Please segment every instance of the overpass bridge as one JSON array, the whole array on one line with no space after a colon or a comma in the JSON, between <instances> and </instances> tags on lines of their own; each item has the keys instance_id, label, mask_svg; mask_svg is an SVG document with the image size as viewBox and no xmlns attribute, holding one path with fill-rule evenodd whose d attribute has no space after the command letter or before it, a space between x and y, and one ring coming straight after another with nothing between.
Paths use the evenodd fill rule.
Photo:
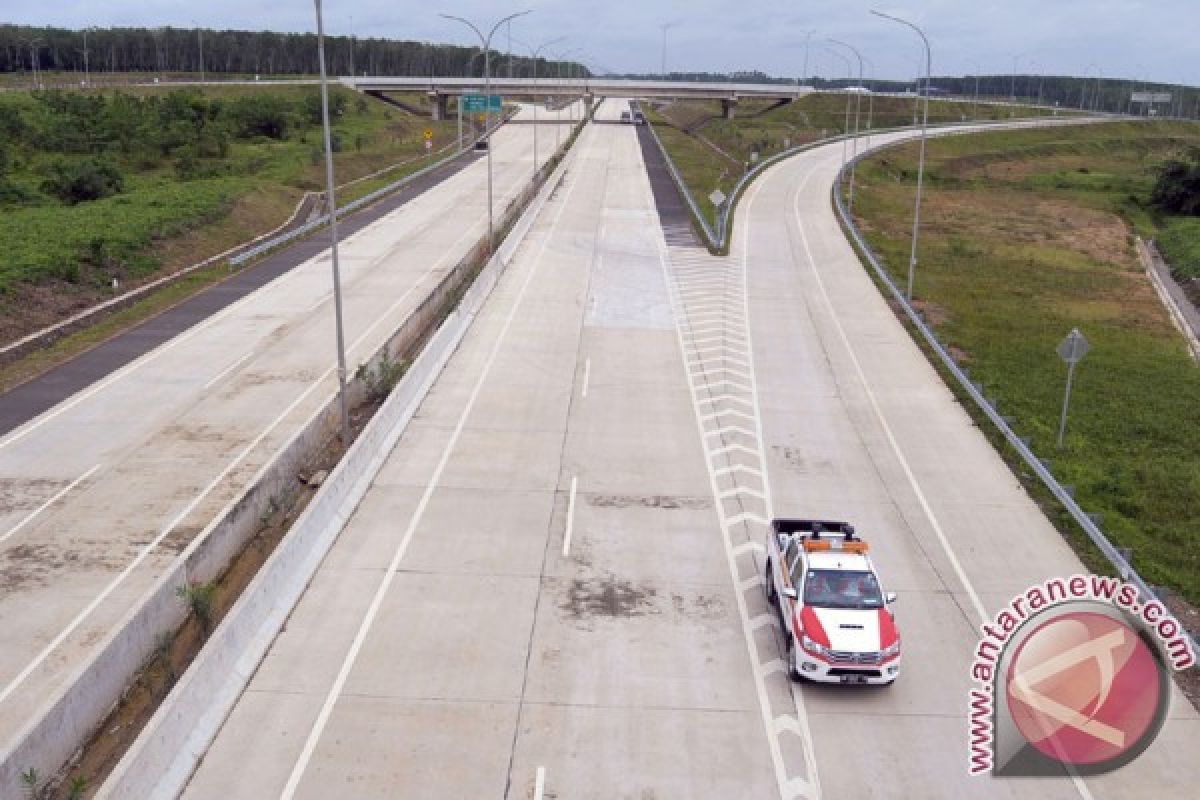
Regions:
<instances>
[{"instance_id":1,"label":"overpass bridge","mask_svg":"<svg viewBox=\"0 0 1200 800\"><path fill-rule=\"evenodd\" d=\"M493 76L490 81L490 91L495 94L558 97L582 97L609 96L648 99L686 98L720 100L726 117L732 118L739 99L748 98L790 101L812 92L813 88L786 84L665 81L632 79L590 78L567 79L555 78L514 78ZM449 98L469 93L484 92L484 80L480 77L412 77L364 76L339 78L343 85L364 93L378 95L388 92L425 92L433 101L434 120L447 118Z\"/></svg>"}]
</instances>

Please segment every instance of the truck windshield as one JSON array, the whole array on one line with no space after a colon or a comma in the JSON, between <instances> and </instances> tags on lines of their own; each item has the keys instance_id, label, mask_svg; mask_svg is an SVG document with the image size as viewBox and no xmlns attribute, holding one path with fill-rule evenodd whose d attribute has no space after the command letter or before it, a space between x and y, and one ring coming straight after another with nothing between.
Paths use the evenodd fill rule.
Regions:
<instances>
[{"instance_id":1,"label":"truck windshield","mask_svg":"<svg viewBox=\"0 0 1200 800\"><path fill-rule=\"evenodd\" d=\"M883 598L875 575L868 571L828 570L809 570L806 574L803 599L805 605L820 607L850 609L863 609L882 608Z\"/></svg>"}]
</instances>

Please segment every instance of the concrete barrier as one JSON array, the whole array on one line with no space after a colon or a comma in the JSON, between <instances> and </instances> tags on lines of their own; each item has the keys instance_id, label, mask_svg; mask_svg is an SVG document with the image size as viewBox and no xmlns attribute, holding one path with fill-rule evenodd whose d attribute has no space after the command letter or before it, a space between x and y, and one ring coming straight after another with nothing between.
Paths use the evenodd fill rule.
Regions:
<instances>
[{"instance_id":1,"label":"concrete barrier","mask_svg":"<svg viewBox=\"0 0 1200 800\"><path fill-rule=\"evenodd\" d=\"M193 580L204 582L217 578L256 533L261 519L303 466L338 431L339 415L336 394L331 392L288 442L189 545L132 610L117 625L92 656L48 700L0 756L0 798L19 797L25 792L19 773L33 766L41 775L55 775L91 737L119 701L133 676L154 652L160 635L178 630L188 611L176 595L176 588ZM279 613L281 599L270 591L250 597L268 571L316 568L297 554L293 539L318 549L331 543L296 534L305 525L339 529L346 518L329 509L335 498L351 497L350 488L367 467L363 454L379 443L377 432L388 418L397 425L396 405L406 396L424 397L423 369L430 383L440 369L429 365L435 356L423 353L333 473L206 645L196 663L215 658L210 652L250 652L261 643L259 634L229 620ZM487 246L483 238L452 268L366 364L371 369L386 357L393 360L419 346L477 269ZM511 258L518 240L511 235L467 291L458 310L444 322L423 349L430 352L451 334L444 332L475 303L483 303L479 291L494 284L497 273ZM199 731L211 715L190 712L203 707L171 700L195 680L189 670L148 725L147 732L166 729L160 717ZM532 183L516 196L501 220L501 230L516 222L514 234L523 235L549 192L543 190L534 206L522 214L521 210L538 191ZM360 381L347 384L351 404L362 401L366 390ZM120 766L114 774L142 774L149 769L140 759L130 771ZM120 791L104 795L119 798L152 796L144 791ZM237 671L220 677L236 682ZM164 743L178 738L163 732ZM256 657L243 676L249 679ZM201 696L215 702L219 693ZM130 756L143 745L140 738ZM225 658L218 669L230 667Z\"/></svg>"},{"instance_id":2,"label":"concrete barrier","mask_svg":"<svg viewBox=\"0 0 1200 800\"><path fill-rule=\"evenodd\" d=\"M535 219L565 172L565 160L543 185L535 200L516 222L514 229L423 348L405 375L223 621L100 790L97 798L168 798L177 796L226 718L326 554L493 289ZM449 299L431 297L423 306L433 312ZM314 420L318 427L332 425L331 420Z\"/></svg>"}]
</instances>

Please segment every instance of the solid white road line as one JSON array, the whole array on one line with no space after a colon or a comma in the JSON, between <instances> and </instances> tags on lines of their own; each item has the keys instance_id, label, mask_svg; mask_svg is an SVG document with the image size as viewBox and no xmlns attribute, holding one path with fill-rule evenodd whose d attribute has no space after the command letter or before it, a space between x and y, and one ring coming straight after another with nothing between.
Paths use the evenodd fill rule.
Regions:
<instances>
[{"instance_id":1,"label":"solid white road line","mask_svg":"<svg viewBox=\"0 0 1200 800\"><path fill-rule=\"evenodd\" d=\"M391 560L382 580L364 616L336 677L313 724L281 794L281 800L292 800L312 757L318 742L377 616L387 592L435 490L439 484L444 470L495 362L529 287L538 271L548 246L578 183L572 181L543 240L537 257L524 280L463 410Z\"/></svg>"},{"instance_id":2,"label":"solid white road line","mask_svg":"<svg viewBox=\"0 0 1200 800\"><path fill-rule=\"evenodd\" d=\"M52 505L97 471L101 465L97 464L51 497L20 522L0 537L0 544L17 533Z\"/></svg>"},{"instance_id":3,"label":"solid white road line","mask_svg":"<svg viewBox=\"0 0 1200 800\"><path fill-rule=\"evenodd\" d=\"M539 766L536 771L534 793L534 800L543 800L545 785L545 768Z\"/></svg>"},{"instance_id":4,"label":"solid white road line","mask_svg":"<svg viewBox=\"0 0 1200 800\"><path fill-rule=\"evenodd\" d=\"M856 375L864 390L864 394L892 450L932 529L975 610L981 623L987 621L986 609L961 564L898 442L874 392L829 295L824 282L816 265L799 207L800 197L814 172L810 171L803 181L798 185L793 196L793 214L809 266L833 327L849 357Z\"/></svg>"},{"instance_id":5,"label":"solid white road line","mask_svg":"<svg viewBox=\"0 0 1200 800\"><path fill-rule=\"evenodd\" d=\"M581 397L586 398L587 396L589 386L591 370L591 361L589 357L585 361L585 367L581 392Z\"/></svg>"},{"instance_id":6,"label":"solid white road line","mask_svg":"<svg viewBox=\"0 0 1200 800\"><path fill-rule=\"evenodd\" d=\"M799 203L801 193L813 174L811 170L796 189L793 198L793 214L809 264L820 294L838 335L848 355L874 414L903 472L953 569L969 598L982 624L988 620L985 608L976 590L967 577L962 566L899 444L884 414L831 300L816 265L805 229ZM1070 765L1065 765L1065 769L1079 795L1086 800L1093 800L1090 791L1079 774Z\"/></svg>"},{"instance_id":7,"label":"solid white road line","mask_svg":"<svg viewBox=\"0 0 1200 800\"><path fill-rule=\"evenodd\" d=\"M573 531L573 523L577 492L577 476L573 476L571 482L569 493L564 539L563 540L562 552L563 558L567 556L569 552Z\"/></svg>"},{"instance_id":8,"label":"solid white road line","mask_svg":"<svg viewBox=\"0 0 1200 800\"><path fill-rule=\"evenodd\" d=\"M204 385L203 389L207 390L220 381L238 367L249 359L254 354L253 350L246 353L211 379Z\"/></svg>"}]
</instances>

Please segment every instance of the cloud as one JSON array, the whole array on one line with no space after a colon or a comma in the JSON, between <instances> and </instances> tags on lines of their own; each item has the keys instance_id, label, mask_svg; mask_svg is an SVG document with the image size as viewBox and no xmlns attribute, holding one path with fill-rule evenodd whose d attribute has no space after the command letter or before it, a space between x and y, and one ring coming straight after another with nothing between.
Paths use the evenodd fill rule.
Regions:
<instances>
[{"instance_id":1,"label":"cloud","mask_svg":"<svg viewBox=\"0 0 1200 800\"><path fill-rule=\"evenodd\" d=\"M931 41L935 74L1010 73L1016 55L1018 71L1081 75L1090 68L1108 76L1200 84L1200 59L1195 58L1195 31L1200 29L1200 5L1193 0L978 0L810 0L800 5L761 0L650 0L603 2L575 0L515 0L501 5L492 0L398 3L393 0L323 0L326 28L333 33L469 44L471 35L465 28L438 17L438 12L454 13L488 23L510 10L532 7L535 12L513 23L513 36L532 44L566 35L565 48L582 48L584 61L622 71L658 72L662 54L661 22L676 21L667 34L667 68L694 71L757 69L776 75L799 76L804 58L804 31L815 28L811 59L824 74L845 69L817 45L829 36L858 46L880 77L911 78L922 55L919 39L909 30L868 14L872 6L909 19L924 28ZM258 30L310 31L315 29L312 0L291 0L256 6L240 0L212 0L188 7L174 0L63 0L52 5L25 3L7 12L7 22L74 27L175 25ZM500 47L507 47L507 29L495 39Z\"/></svg>"}]
</instances>

